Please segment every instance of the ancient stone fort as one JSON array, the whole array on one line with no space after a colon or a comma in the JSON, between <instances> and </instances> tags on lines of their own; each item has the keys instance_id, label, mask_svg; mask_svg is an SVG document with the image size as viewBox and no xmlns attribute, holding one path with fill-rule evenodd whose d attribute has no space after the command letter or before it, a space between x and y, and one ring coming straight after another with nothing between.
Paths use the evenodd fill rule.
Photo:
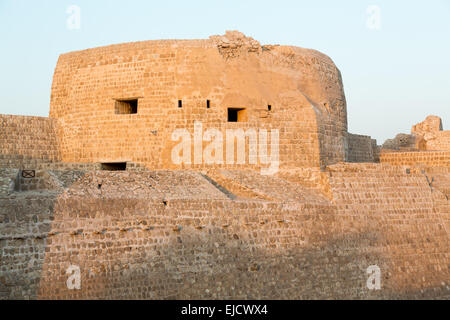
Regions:
<instances>
[{"instance_id":1,"label":"ancient stone fort","mask_svg":"<svg viewBox=\"0 0 450 320\"><path fill-rule=\"evenodd\" d=\"M169 40L128 43L68 53L60 56L54 73L49 118L0 115L0 299L331 299L450 298L449 202L450 190L450 131L444 131L440 117L431 116L413 127L410 134L401 134L380 146L370 137L347 132L346 102L340 73L330 58L314 50L278 45L264 45L238 32L228 32L223 36L214 36L204 40ZM205 133L210 129L224 139L230 130L245 132L244 141L232 140L233 151L225 156L226 149L214 149L213 161L205 161L207 148L214 138ZM257 153L249 141L256 138L258 150L277 151L277 167L271 175L260 172L271 164ZM194 142L180 153L185 161L175 162L173 156L180 143L179 130L186 130ZM381 281L379 289L368 286L370 266L379 268ZM80 286L70 286L68 282L73 270L79 270ZM237 160L240 142L246 159Z\"/></svg>"}]
</instances>

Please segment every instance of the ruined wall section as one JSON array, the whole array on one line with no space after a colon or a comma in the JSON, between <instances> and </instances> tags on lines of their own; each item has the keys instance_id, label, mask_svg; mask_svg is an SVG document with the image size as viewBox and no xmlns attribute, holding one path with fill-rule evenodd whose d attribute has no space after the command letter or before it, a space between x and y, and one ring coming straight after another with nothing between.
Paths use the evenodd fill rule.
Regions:
<instances>
[{"instance_id":1,"label":"ruined wall section","mask_svg":"<svg viewBox=\"0 0 450 320\"><path fill-rule=\"evenodd\" d=\"M412 126L411 134L399 134L393 139L386 140L382 147L384 149L389 153L389 150L406 151L450 151L450 131L444 131L442 120L439 116L429 115L424 121Z\"/></svg>"},{"instance_id":2,"label":"ruined wall section","mask_svg":"<svg viewBox=\"0 0 450 320\"><path fill-rule=\"evenodd\" d=\"M48 118L27 116L0 115L0 167L20 168L30 162L54 162L59 161L61 157L57 135L57 120Z\"/></svg>"},{"instance_id":3,"label":"ruined wall section","mask_svg":"<svg viewBox=\"0 0 450 320\"><path fill-rule=\"evenodd\" d=\"M59 119L61 124L62 156L64 161L98 162L127 161L143 163L152 168L181 169L171 162L171 150L178 142L171 141L171 135L176 128L187 128L192 135L194 121L201 121L204 129L215 128L225 135L226 129L279 129L281 166L289 167L317 167L326 163L344 160L343 137L346 130L345 100L339 72L328 58L311 50L272 46L262 46L240 34L226 34L225 39L231 39L231 48L238 42L237 49L223 49L223 43L214 38L207 40L181 40L151 41L117 45L64 54L60 58L55 71L52 92L50 116ZM114 99L124 99L139 98L138 114L118 115L114 113ZM248 121L244 123L227 123L227 108L247 108ZM222 165L227 168L259 168L262 164L255 165ZM325 118L319 120L317 107L321 102ZM203 164L192 164L183 168L200 168ZM211 107L207 109L206 100L210 100ZM182 100L182 108L178 108L178 100Z\"/></svg>"}]
</instances>

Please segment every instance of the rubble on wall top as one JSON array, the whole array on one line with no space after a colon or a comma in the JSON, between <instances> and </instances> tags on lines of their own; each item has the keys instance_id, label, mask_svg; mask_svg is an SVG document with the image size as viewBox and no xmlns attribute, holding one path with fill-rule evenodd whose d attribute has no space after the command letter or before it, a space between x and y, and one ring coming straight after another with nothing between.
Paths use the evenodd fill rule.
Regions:
<instances>
[{"instance_id":1,"label":"rubble on wall top","mask_svg":"<svg viewBox=\"0 0 450 320\"><path fill-rule=\"evenodd\" d=\"M261 52L262 48L261 44L256 40L250 37L245 36L244 34L238 31L226 31L225 35L214 35L209 38L216 43L219 50L223 54L227 57L232 57L238 55L237 52L241 51L252 52Z\"/></svg>"}]
</instances>

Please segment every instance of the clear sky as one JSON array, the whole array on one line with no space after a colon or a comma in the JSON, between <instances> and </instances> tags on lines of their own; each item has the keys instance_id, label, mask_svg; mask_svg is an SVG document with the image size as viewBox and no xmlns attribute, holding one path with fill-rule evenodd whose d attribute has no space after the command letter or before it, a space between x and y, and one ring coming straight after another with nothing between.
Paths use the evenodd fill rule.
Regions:
<instances>
[{"instance_id":1,"label":"clear sky","mask_svg":"<svg viewBox=\"0 0 450 320\"><path fill-rule=\"evenodd\" d=\"M409 1L403 0L354 0L321 0L317 1L285 0L192 0L186 1L154 0L0 0L0 113L48 116L52 75L60 53L116 43L157 39L174 39L207 38L211 35L222 34L227 30L238 30L265 44L284 44L316 49L330 56L342 72L348 107L349 132L370 135L380 143L400 132L409 133L412 125L423 120L429 114L435 114L443 119L445 130L450 128L450 0ZM80 7L80 29L72 29L66 24L75 12L66 13L71 4ZM68 24L76 27L76 20L70 19Z\"/></svg>"}]
</instances>

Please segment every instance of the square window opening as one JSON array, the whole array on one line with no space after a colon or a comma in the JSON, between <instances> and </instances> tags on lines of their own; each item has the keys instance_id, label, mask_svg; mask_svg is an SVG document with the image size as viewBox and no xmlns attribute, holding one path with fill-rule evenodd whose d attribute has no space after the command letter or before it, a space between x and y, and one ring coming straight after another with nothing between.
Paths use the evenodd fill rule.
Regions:
<instances>
[{"instance_id":1,"label":"square window opening","mask_svg":"<svg viewBox=\"0 0 450 320\"><path fill-rule=\"evenodd\" d=\"M228 108L228 122L245 122L248 120L247 115L247 110L244 108Z\"/></svg>"},{"instance_id":2,"label":"square window opening","mask_svg":"<svg viewBox=\"0 0 450 320\"><path fill-rule=\"evenodd\" d=\"M116 100L115 107L115 113L118 114L137 114L138 112L138 99L129 99L125 100Z\"/></svg>"}]
</instances>

